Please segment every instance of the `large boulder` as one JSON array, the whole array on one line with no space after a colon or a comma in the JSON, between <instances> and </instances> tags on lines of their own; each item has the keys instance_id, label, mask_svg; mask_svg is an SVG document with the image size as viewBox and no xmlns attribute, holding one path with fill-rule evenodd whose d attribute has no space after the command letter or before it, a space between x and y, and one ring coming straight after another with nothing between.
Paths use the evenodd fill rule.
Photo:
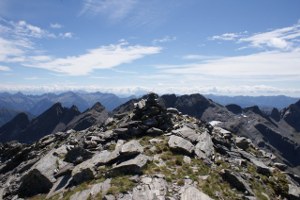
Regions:
<instances>
[{"instance_id":1,"label":"large boulder","mask_svg":"<svg viewBox=\"0 0 300 200\"><path fill-rule=\"evenodd\" d=\"M248 149L252 143L251 140L244 137L237 137L236 136L235 141L236 146L244 150Z\"/></svg>"},{"instance_id":2,"label":"large boulder","mask_svg":"<svg viewBox=\"0 0 300 200\"><path fill-rule=\"evenodd\" d=\"M143 152L143 148L137 140L132 140L128 142L123 145L122 146L120 149L120 154L123 155L135 155L139 154Z\"/></svg>"},{"instance_id":3,"label":"large boulder","mask_svg":"<svg viewBox=\"0 0 300 200\"><path fill-rule=\"evenodd\" d=\"M214 148L213 143L211 137L207 132L204 132L200 135L199 140L199 141L195 147L195 154L200 158L211 158L211 157L214 153Z\"/></svg>"},{"instance_id":4,"label":"large boulder","mask_svg":"<svg viewBox=\"0 0 300 200\"><path fill-rule=\"evenodd\" d=\"M44 193L48 193L52 187L53 185L53 183L38 170L37 169L33 169L28 173L23 176L21 180L21 184L18 191L18 195L21 197L29 197L33 196L37 194Z\"/></svg>"},{"instance_id":5,"label":"large boulder","mask_svg":"<svg viewBox=\"0 0 300 200\"><path fill-rule=\"evenodd\" d=\"M57 155L57 149L54 149L50 151L36 163L32 166L30 170L21 178L21 183L18 192L21 197L26 197L41 193L45 193L49 192L55 181L56 181L55 174L58 170L59 169L64 167L64 166L68 164L64 162L58 157L54 155ZM37 188L33 190L32 188Z\"/></svg>"},{"instance_id":6,"label":"large boulder","mask_svg":"<svg viewBox=\"0 0 300 200\"><path fill-rule=\"evenodd\" d=\"M177 136L173 135L171 135L169 140L168 143L169 147L174 150L177 151L185 153L192 154L195 148L193 144L189 141Z\"/></svg>"},{"instance_id":7,"label":"large boulder","mask_svg":"<svg viewBox=\"0 0 300 200\"><path fill-rule=\"evenodd\" d=\"M66 155L64 160L71 163L78 164L81 162L82 162L92 157L93 155L94 154L89 151L81 147L77 147L72 149L66 154Z\"/></svg>"},{"instance_id":8,"label":"large boulder","mask_svg":"<svg viewBox=\"0 0 300 200\"><path fill-rule=\"evenodd\" d=\"M212 200L212 198L211 198L207 195L200 191L196 188L192 186L187 186L189 187L185 188L181 195L181 200Z\"/></svg>"},{"instance_id":9,"label":"large boulder","mask_svg":"<svg viewBox=\"0 0 300 200\"><path fill-rule=\"evenodd\" d=\"M174 130L171 132L175 135L190 141L191 142L195 144L196 143L200 141L200 134L198 133L193 129L186 126L185 126L181 128L176 130Z\"/></svg>"},{"instance_id":10,"label":"large boulder","mask_svg":"<svg viewBox=\"0 0 300 200\"><path fill-rule=\"evenodd\" d=\"M289 187L288 193L289 199L296 200L300 200L300 188L293 184L290 184L288 185Z\"/></svg>"},{"instance_id":11,"label":"large boulder","mask_svg":"<svg viewBox=\"0 0 300 200\"><path fill-rule=\"evenodd\" d=\"M139 155L132 159L128 160L116 165L111 169L109 174L112 176L120 174L140 174L142 169L147 163L149 159L149 157L142 154L139 154Z\"/></svg>"},{"instance_id":12,"label":"large boulder","mask_svg":"<svg viewBox=\"0 0 300 200\"><path fill-rule=\"evenodd\" d=\"M231 186L244 193L253 194L253 192L250 187L243 178L233 172L229 171L230 170L226 170L222 169L220 173L224 181L228 182Z\"/></svg>"}]
</instances>

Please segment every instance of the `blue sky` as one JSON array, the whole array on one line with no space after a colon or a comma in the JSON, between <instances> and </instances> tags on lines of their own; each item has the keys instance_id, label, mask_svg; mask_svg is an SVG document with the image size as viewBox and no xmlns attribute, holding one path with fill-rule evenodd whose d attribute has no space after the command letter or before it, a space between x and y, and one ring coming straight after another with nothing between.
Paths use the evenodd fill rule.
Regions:
<instances>
[{"instance_id":1,"label":"blue sky","mask_svg":"<svg viewBox=\"0 0 300 200\"><path fill-rule=\"evenodd\" d=\"M254 0L250 1L232 0L155 0L145 1L139 0L28 0L24 1L14 0L0 0L0 91L9 91L42 92L69 90L79 90L113 92L119 94L133 94L145 91L154 91L158 93L209 93L227 95L275 95L282 94L300 97L300 0Z\"/></svg>"}]
</instances>

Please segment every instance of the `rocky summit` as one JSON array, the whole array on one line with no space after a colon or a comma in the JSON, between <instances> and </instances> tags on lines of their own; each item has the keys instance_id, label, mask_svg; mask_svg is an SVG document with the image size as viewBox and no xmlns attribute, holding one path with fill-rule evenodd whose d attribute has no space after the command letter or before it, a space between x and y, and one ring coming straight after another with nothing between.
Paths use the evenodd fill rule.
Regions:
<instances>
[{"instance_id":1,"label":"rocky summit","mask_svg":"<svg viewBox=\"0 0 300 200\"><path fill-rule=\"evenodd\" d=\"M285 173L286 165L275 161L273 155L259 148L249 139L235 134L223 128L219 127L217 122L210 124L190 116L184 115L175 108L166 108L159 103L157 95L152 93L134 102L134 106L122 107L122 111L107 119L105 123L93 125L83 130L69 130L65 132L58 132L46 136L32 144L23 144L13 141L0 145L0 199L57 199L86 200L90 199L123 200L161 200L165 199L174 200L246 199L250 200L259 199L300 199L299 178L289 173Z\"/></svg>"}]
</instances>

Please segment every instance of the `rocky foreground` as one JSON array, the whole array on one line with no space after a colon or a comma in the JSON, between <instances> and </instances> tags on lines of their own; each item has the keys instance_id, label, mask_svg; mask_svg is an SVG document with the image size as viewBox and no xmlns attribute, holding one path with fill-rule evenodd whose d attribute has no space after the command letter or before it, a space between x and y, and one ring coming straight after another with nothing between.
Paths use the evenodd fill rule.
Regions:
<instances>
[{"instance_id":1,"label":"rocky foreground","mask_svg":"<svg viewBox=\"0 0 300 200\"><path fill-rule=\"evenodd\" d=\"M186 115L182 115L177 109L171 108L166 109L159 105L154 94L150 94L145 98L136 103L134 109L120 114L115 114L113 118L109 118L103 126L93 126L82 131L71 130L48 135L32 145L28 145L12 142L0 146L0 199L69 199L73 200L102 199L111 200L120 199L124 200L131 199L137 200L164 199L202 200L219 199L300 199L299 179L295 176L284 172L287 166L281 163L276 163L273 155L258 148L248 139L238 136L220 127L216 124L209 124Z\"/></svg>"}]
</instances>

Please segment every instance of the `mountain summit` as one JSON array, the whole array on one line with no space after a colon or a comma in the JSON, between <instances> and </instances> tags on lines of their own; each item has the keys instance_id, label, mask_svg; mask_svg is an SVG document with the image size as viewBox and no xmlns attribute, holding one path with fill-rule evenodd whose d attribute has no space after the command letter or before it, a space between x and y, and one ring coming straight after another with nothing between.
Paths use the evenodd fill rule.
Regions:
<instances>
[{"instance_id":1,"label":"mountain summit","mask_svg":"<svg viewBox=\"0 0 300 200\"><path fill-rule=\"evenodd\" d=\"M120 112L109 118L101 125L97 124L80 131L71 130L48 135L31 145L26 145L12 142L1 145L0 158L1 189L0 194L3 199L33 198L46 199L118 199L131 199L136 200L147 199L151 200L158 199L206 200L215 199L300 199L299 183L296 177L284 172L288 168L285 164L277 162L273 155L259 148L249 139L237 135L220 127L216 123L212 125L188 115L183 115L175 108L162 106L161 101L156 94L150 94L126 105L126 112ZM133 102L133 107L129 106Z\"/></svg>"}]
</instances>

